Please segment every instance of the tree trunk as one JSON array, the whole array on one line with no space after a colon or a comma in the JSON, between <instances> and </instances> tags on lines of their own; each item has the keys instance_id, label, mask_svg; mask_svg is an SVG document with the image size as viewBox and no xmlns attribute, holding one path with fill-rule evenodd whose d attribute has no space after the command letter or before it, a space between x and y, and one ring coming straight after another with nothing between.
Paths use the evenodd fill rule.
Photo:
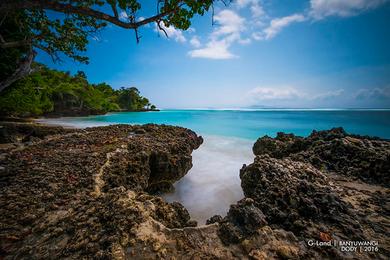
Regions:
<instances>
[{"instance_id":1,"label":"tree trunk","mask_svg":"<svg viewBox=\"0 0 390 260\"><path fill-rule=\"evenodd\" d=\"M20 62L19 66L12 75L5 79L0 81L0 93L5 89L18 80L30 74L31 72L31 65L33 61L36 54L36 52L31 48L28 54L27 53L27 57Z\"/></svg>"}]
</instances>

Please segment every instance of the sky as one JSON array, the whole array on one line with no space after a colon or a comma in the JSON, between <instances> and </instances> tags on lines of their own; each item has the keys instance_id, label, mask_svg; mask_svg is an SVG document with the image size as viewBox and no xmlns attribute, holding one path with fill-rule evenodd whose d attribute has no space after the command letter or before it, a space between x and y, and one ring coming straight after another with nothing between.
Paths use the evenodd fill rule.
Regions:
<instances>
[{"instance_id":1,"label":"sky","mask_svg":"<svg viewBox=\"0 0 390 260\"><path fill-rule=\"evenodd\" d=\"M90 64L84 65L65 58L62 63L53 63L50 57L40 52L36 60L52 68L74 72L83 70L91 83L106 82L114 88L135 86L159 108L367 108L390 108L390 0L237 0L226 6L216 3L213 17L212 12L193 18L191 28L183 32L172 27L166 28L169 38L160 32L153 23L140 28L141 40L137 45L134 32L110 25L91 39L86 54L90 59ZM141 1L143 13L139 13L139 19L153 14L156 5L150 1ZM126 20L126 13L121 13L121 19Z\"/></svg>"}]
</instances>

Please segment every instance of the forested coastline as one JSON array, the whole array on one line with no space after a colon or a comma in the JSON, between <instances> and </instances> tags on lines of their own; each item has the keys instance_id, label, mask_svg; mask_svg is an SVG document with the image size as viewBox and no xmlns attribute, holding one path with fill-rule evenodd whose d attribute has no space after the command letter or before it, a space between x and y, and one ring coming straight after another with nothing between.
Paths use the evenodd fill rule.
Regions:
<instances>
[{"instance_id":1,"label":"forested coastline","mask_svg":"<svg viewBox=\"0 0 390 260\"><path fill-rule=\"evenodd\" d=\"M156 106L152 105L148 99L142 96L137 88L133 87L116 90L106 83L93 84L89 83L84 72L78 71L74 76L69 73L52 69L36 62L33 66L35 71L28 76L16 82L4 91L0 93L0 115L5 116L30 117L45 116L82 116L98 114L104 114L108 112L121 111L157 111Z\"/></svg>"}]
</instances>

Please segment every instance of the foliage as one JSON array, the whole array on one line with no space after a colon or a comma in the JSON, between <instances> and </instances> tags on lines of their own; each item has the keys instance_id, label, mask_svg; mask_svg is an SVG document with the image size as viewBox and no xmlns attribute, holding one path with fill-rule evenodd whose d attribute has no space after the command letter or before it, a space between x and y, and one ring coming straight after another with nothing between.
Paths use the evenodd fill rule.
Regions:
<instances>
[{"instance_id":1,"label":"foliage","mask_svg":"<svg viewBox=\"0 0 390 260\"><path fill-rule=\"evenodd\" d=\"M38 71L31 74L27 77L18 81L4 91L0 93L0 113L4 115L25 116L34 116L50 114L65 115L80 115L105 113L111 111L127 110L136 111L151 109L151 105L148 99L141 96L137 88L122 88L119 90L115 90L109 85L105 83L95 84L88 83L85 73L80 71L72 77L69 72L63 72L50 69L40 64L34 64L35 67L39 67Z\"/></svg>"},{"instance_id":2,"label":"foliage","mask_svg":"<svg viewBox=\"0 0 390 260\"><path fill-rule=\"evenodd\" d=\"M194 15L202 15L212 7L214 0L157 0L156 5L155 13L145 18L140 13L150 14L152 10L145 10L141 4L142 0L9 0L1 0L0 6L0 92L21 78L31 73L30 66L36 53L35 49L40 49L50 55L54 61L59 61L61 56L66 56L83 63L88 63L88 57L83 55L87 48L89 36L93 36L100 30L110 24L135 31L135 40L139 42L138 28L152 22L156 23L158 28L166 33L164 27L173 26L178 29L187 30L190 26Z\"/></svg>"},{"instance_id":3,"label":"foliage","mask_svg":"<svg viewBox=\"0 0 390 260\"><path fill-rule=\"evenodd\" d=\"M140 96L140 93L138 89L134 87L130 87L132 88L122 88L117 92L118 96L117 100L119 105L123 108L127 110L141 110L145 108L145 106L148 110L151 105L148 99Z\"/></svg>"},{"instance_id":4,"label":"foliage","mask_svg":"<svg viewBox=\"0 0 390 260\"><path fill-rule=\"evenodd\" d=\"M160 24L163 23L166 27L173 26L179 29L187 30L190 27L192 17L197 14L202 15L209 9L214 0L173 0L157 1L157 13L145 19L139 20L141 11L150 13L150 11L142 9L141 1L137 0L84 0L80 1L66 0L53 0L49 1L35 0L3 0L0 6L0 19L11 21L19 27L17 36L8 34L2 35L5 43L9 43L17 41L22 44L32 44L33 47L41 49L49 54L55 59L59 59L59 52L69 57L81 62L87 62L88 58L81 55L86 49L88 42L88 36L95 33L109 24L109 23L126 29L136 30L140 27L148 23L155 22L161 28ZM0 24L0 31L5 31L1 28L9 26L8 24ZM120 13L126 13L127 19L120 18Z\"/></svg>"}]
</instances>

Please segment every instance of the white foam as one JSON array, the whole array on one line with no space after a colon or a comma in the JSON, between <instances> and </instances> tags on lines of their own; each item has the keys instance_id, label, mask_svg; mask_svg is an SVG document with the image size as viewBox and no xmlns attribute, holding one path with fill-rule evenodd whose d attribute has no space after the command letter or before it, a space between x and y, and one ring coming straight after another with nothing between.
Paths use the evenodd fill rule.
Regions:
<instances>
[{"instance_id":1,"label":"white foam","mask_svg":"<svg viewBox=\"0 0 390 260\"><path fill-rule=\"evenodd\" d=\"M253 142L248 140L235 138L216 136L206 136L203 143L198 150L193 151L193 168L179 181L174 185L176 190L171 194L167 194L163 196L168 202L178 201L186 207L193 219L197 220L199 224L204 224L209 217L218 214L224 216L227 212L230 205L243 197L242 190L240 184L239 171L244 163L248 164L252 162L254 157L252 151Z\"/></svg>"},{"instance_id":2,"label":"white foam","mask_svg":"<svg viewBox=\"0 0 390 260\"><path fill-rule=\"evenodd\" d=\"M50 125L60 126L74 128L83 128L101 126L107 126L113 123L108 122L90 121L88 121L84 119L88 117L62 117L58 118L44 118L36 119L35 121L39 123Z\"/></svg>"}]
</instances>

